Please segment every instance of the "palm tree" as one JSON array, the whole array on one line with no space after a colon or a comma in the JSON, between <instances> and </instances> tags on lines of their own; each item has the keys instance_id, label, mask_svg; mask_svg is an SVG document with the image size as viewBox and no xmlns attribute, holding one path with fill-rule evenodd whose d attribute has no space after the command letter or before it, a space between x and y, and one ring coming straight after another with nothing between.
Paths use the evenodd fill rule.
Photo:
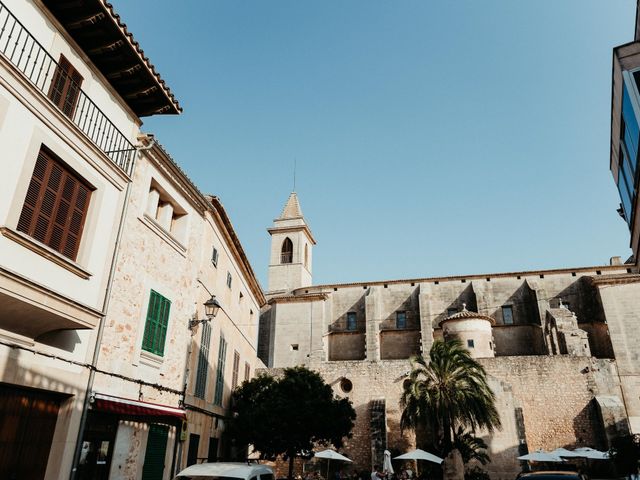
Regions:
<instances>
[{"instance_id":1,"label":"palm tree","mask_svg":"<svg viewBox=\"0 0 640 480\"><path fill-rule=\"evenodd\" d=\"M488 385L485 370L470 354L458 339L446 341L435 341L430 351L428 363L422 356L416 356L411 359L412 368L401 398L402 413L401 418L401 429L425 428L439 437L445 455L451 451L458 427L468 428L473 432L477 429L485 428L490 432L501 426L499 415L495 406L495 396Z\"/></svg>"}]
</instances>

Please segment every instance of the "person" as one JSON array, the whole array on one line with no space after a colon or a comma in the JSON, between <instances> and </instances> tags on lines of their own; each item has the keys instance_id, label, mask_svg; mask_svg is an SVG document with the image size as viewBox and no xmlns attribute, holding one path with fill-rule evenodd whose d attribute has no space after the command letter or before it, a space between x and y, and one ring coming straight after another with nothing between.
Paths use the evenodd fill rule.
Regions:
<instances>
[{"instance_id":1,"label":"person","mask_svg":"<svg viewBox=\"0 0 640 480\"><path fill-rule=\"evenodd\" d=\"M385 480L385 475L382 471L380 465L374 465L374 469L372 473L371 474L371 480Z\"/></svg>"}]
</instances>

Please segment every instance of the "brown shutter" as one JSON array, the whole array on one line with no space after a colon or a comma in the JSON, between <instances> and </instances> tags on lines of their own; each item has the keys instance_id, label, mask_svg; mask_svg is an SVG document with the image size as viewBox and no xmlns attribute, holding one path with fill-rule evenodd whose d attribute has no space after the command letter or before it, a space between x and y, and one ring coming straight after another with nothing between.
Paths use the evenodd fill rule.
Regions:
<instances>
[{"instance_id":1,"label":"brown shutter","mask_svg":"<svg viewBox=\"0 0 640 480\"><path fill-rule=\"evenodd\" d=\"M17 229L45 244L69 258L75 260L78 249L91 194L91 189L86 185L71 171L45 150L41 149L39 153L20 217Z\"/></svg>"},{"instance_id":2,"label":"brown shutter","mask_svg":"<svg viewBox=\"0 0 640 480\"><path fill-rule=\"evenodd\" d=\"M77 101L80 93L80 89L83 79L77 70L75 70L71 64L62 54L55 70L48 96L63 112L67 117L72 118L74 113Z\"/></svg>"}]
</instances>

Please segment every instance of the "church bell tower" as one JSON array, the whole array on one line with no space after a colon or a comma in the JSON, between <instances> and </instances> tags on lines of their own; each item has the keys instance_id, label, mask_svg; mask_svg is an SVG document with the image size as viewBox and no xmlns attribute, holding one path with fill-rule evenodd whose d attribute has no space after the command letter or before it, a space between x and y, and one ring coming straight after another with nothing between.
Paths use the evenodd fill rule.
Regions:
<instances>
[{"instance_id":1,"label":"church bell tower","mask_svg":"<svg viewBox=\"0 0 640 480\"><path fill-rule=\"evenodd\" d=\"M316 242L303 216L296 192L292 192L289 197L279 218L275 219L272 227L267 230L271 236L271 247L270 262L268 274L268 294L285 293L298 288L312 285L312 249Z\"/></svg>"}]
</instances>

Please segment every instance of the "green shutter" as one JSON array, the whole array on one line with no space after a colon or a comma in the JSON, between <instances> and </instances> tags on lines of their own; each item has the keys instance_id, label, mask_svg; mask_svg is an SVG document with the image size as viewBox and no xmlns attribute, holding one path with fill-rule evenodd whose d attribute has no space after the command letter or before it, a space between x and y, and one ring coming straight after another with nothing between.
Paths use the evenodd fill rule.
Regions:
<instances>
[{"instance_id":1,"label":"green shutter","mask_svg":"<svg viewBox=\"0 0 640 480\"><path fill-rule=\"evenodd\" d=\"M171 302L169 300L153 290L151 290L149 300L142 346L143 350L148 351L159 356L163 356Z\"/></svg>"},{"instance_id":2,"label":"green shutter","mask_svg":"<svg viewBox=\"0 0 640 480\"><path fill-rule=\"evenodd\" d=\"M142 476L142 480L162 480L163 476L165 458L169 426L152 424L149 430Z\"/></svg>"},{"instance_id":3,"label":"green shutter","mask_svg":"<svg viewBox=\"0 0 640 480\"><path fill-rule=\"evenodd\" d=\"M201 324L203 328L199 353L195 390L195 396L204 399L206 391L206 382L208 371L208 366L209 348L211 333L211 327L208 321Z\"/></svg>"},{"instance_id":4,"label":"green shutter","mask_svg":"<svg viewBox=\"0 0 640 480\"><path fill-rule=\"evenodd\" d=\"M222 405L224 385L224 374L226 354L227 343L223 336L220 337L219 353L217 369L216 380L216 389L215 393L214 404L220 406Z\"/></svg>"}]
</instances>

